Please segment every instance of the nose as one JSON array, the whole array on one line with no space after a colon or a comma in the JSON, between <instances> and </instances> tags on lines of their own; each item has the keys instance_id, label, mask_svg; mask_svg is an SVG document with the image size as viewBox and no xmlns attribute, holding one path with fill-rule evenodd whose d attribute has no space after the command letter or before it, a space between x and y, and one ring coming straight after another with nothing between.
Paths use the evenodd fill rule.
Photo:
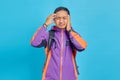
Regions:
<instances>
[{"instance_id":1,"label":"nose","mask_svg":"<svg viewBox=\"0 0 120 80\"><path fill-rule=\"evenodd\" d=\"M59 21L62 22L63 22L63 19L61 17Z\"/></svg>"}]
</instances>

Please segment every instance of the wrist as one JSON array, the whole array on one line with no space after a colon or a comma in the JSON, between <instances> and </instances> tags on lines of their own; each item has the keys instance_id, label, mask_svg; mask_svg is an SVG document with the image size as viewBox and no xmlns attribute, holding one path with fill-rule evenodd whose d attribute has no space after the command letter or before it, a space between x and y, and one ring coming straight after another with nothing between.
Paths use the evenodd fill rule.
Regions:
<instances>
[{"instance_id":1,"label":"wrist","mask_svg":"<svg viewBox=\"0 0 120 80\"><path fill-rule=\"evenodd\" d=\"M72 31L72 28L68 28L67 31L70 32Z\"/></svg>"},{"instance_id":2,"label":"wrist","mask_svg":"<svg viewBox=\"0 0 120 80\"><path fill-rule=\"evenodd\" d=\"M72 30L73 29L69 29L68 32L71 32Z\"/></svg>"},{"instance_id":3,"label":"wrist","mask_svg":"<svg viewBox=\"0 0 120 80\"><path fill-rule=\"evenodd\" d=\"M71 27L67 27L67 31L69 32L73 29Z\"/></svg>"},{"instance_id":4,"label":"wrist","mask_svg":"<svg viewBox=\"0 0 120 80\"><path fill-rule=\"evenodd\" d=\"M45 27L49 26L45 23L42 25Z\"/></svg>"}]
</instances>

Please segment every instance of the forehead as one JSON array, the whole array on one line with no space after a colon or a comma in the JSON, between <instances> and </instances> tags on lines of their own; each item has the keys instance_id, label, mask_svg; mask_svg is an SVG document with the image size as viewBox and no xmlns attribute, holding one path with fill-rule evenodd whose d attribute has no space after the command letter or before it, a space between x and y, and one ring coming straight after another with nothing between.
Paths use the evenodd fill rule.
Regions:
<instances>
[{"instance_id":1,"label":"forehead","mask_svg":"<svg viewBox=\"0 0 120 80\"><path fill-rule=\"evenodd\" d=\"M67 11L61 10L57 12L56 13L57 18L59 15L59 17L68 16L68 15Z\"/></svg>"}]
</instances>

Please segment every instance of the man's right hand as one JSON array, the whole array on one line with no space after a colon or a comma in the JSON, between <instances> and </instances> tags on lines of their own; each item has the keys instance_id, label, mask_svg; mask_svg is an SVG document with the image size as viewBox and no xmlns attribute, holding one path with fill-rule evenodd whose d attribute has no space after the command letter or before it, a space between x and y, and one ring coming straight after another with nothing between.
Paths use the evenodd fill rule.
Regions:
<instances>
[{"instance_id":1,"label":"man's right hand","mask_svg":"<svg viewBox=\"0 0 120 80\"><path fill-rule=\"evenodd\" d=\"M54 22L53 20L55 16L55 14L52 14L48 16L44 25L46 27Z\"/></svg>"}]
</instances>

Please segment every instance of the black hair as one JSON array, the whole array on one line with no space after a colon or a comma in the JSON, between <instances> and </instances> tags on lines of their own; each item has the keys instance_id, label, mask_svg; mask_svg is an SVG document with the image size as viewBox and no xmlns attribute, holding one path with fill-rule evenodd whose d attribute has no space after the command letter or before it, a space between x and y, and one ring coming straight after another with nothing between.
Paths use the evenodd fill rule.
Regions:
<instances>
[{"instance_id":1,"label":"black hair","mask_svg":"<svg viewBox=\"0 0 120 80\"><path fill-rule=\"evenodd\" d=\"M69 16L70 14L69 10L65 7L59 6L61 7L56 8L54 12L55 13L62 10L67 12Z\"/></svg>"}]
</instances>

